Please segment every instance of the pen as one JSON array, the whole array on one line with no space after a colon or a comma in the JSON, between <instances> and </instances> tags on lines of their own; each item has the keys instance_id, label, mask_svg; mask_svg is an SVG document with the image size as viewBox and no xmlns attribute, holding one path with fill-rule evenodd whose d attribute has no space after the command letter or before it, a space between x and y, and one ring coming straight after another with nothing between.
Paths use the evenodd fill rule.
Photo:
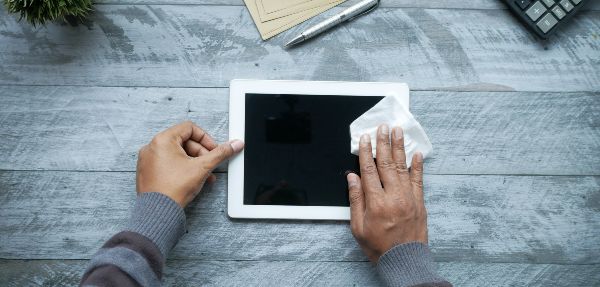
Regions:
<instances>
[{"instance_id":1,"label":"pen","mask_svg":"<svg viewBox=\"0 0 600 287\"><path fill-rule=\"evenodd\" d=\"M379 5L379 0L363 0L338 14L326 20L311 27L285 44L285 48L295 45L311 38L333 27L346 21L352 20L354 18L367 13L375 9Z\"/></svg>"}]
</instances>

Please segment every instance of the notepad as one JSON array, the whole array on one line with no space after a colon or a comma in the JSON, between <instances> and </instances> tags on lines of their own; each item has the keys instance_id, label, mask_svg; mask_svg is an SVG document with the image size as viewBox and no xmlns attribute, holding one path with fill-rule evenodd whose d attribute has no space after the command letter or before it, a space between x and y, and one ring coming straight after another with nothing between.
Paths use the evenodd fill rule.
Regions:
<instances>
[{"instance_id":1,"label":"notepad","mask_svg":"<svg viewBox=\"0 0 600 287\"><path fill-rule=\"evenodd\" d=\"M263 40L266 40L303 22L315 16L328 10L346 0L254 0L244 0L254 22Z\"/></svg>"},{"instance_id":2,"label":"notepad","mask_svg":"<svg viewBox=\"0 0 600 287\"><path fill-rule=\"evenodd\" d=\"M273 0L256 0L259 14L261 21L269 21L275 19L284 17L308 11L316 7L321 7L325 6L339 2L343 2L339 0L293 0L289 1ZM283 5L285 4L289 6Z\"/></svg>"}]
</instances>

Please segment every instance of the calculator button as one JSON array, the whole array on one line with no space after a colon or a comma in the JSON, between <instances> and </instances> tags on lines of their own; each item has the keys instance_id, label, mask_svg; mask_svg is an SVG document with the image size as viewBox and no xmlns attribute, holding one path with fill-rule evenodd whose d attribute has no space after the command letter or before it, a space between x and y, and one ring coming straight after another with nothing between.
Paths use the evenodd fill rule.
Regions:
<instances>
[{"instance_id":1,"label":"calculator button","mask_svg":"<svg viewBox=\"0 0 600 287\"><path fill-rule=\"evenodd\" d=\"M549 13L548 12L537 24L537 26L541 29L543 33L547 33L551 28L555 26L558 21Z\"/></svg>"},{"instance_id":2,"label":"calculator button","mask_svg":"<svg viewBox=\"0 0 600 287\"><path fill-rule=\"evenodd\" d=\"M526 12L526 13L531 20L536 21L546 10L546 9L540 1L536 1ZM567 0L562 0L565 1L569 1Z\"/></svg>"},{"instance_id":3,"label":"calculator button","mask_svg":"<svg viewBox=\"0 0 600 287\"><path fill-rule=\"evenodd\" d=\"M574 0L570 1L572 2L576 5L577 5L582 1L580 0Z\"/></svg>"},{"instance_id":4,"label":"calculator button","mask_svg":"<svg viewBox=\"0 0 600 287\"><path fill-rule=\"evenodd\" d=\"M563 0L559 2L562 7L563 7L565 11L566 9L566 12L570 12L574 7L573 6L569 1L570 0Z\"/></svg>"},{"instance_id":5,"label":"calculator button","mask_svg":"<svg viewBox=\"0 0 600 287\"><path fill-rule=\"evenodd\" d=\"M543 0L543 1L546 6L546 7L550 8L555 2L555 0Z\"/></svg>"},{"instance_id":6,"label":"calculator button","mask_svg":"<svg viewBox=\"0 0 600 287\"><path fill-rule=\"evenodd\" d=\"M566 14L557 4L552 10L552 11L556 17L560 20L561 19L565 16L566 16Z\"/></svg>"},{"instance_id":7,"label":"calculator button","mask_svg":"<svg viewBox=\"0 0 600 287\"><path fill-rule=\"evenodd\" d=\"M525 9L531 2L530 0L516 0L515 2L521 9Z\"/></svg>"}]
</instances>

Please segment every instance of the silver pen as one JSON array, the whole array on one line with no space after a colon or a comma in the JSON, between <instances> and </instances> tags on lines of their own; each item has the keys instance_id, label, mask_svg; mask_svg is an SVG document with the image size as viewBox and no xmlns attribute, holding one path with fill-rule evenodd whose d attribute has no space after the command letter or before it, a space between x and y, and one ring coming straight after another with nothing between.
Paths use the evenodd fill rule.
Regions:
<instances>
[{"instance_id":1,"label":"silver pen","mask_svg":"<svg viewBox=\"0 0 600 287\"><path fill-rule=\"evenodd\" d=\"M346 21L352 20L354 18L367 13L375 9L379 5L379 0L363 0L338 14L326 20L311 27L305 31L285 44L285 48L295 45L313 37L325 31Z\"/></svg>"}]
</instances>

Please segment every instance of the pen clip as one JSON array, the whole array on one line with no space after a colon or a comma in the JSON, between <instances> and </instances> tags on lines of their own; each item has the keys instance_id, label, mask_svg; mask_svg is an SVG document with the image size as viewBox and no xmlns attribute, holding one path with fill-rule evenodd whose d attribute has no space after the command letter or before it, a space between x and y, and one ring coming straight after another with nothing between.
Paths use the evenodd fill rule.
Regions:
<instances>
[{"instance_id":1,"label":"pen clip","mask_svg":"<svg viewBox=\"0 0 600 287\"><path fill-rule=\"evenodd\" d=\"M380 4L380 0L378 0L375 5L374 5L367 10L350 18L346 21L351 21L358 17L362 16L371 12L376 9L379 5Z\"/></svg>"}]
</instances>

